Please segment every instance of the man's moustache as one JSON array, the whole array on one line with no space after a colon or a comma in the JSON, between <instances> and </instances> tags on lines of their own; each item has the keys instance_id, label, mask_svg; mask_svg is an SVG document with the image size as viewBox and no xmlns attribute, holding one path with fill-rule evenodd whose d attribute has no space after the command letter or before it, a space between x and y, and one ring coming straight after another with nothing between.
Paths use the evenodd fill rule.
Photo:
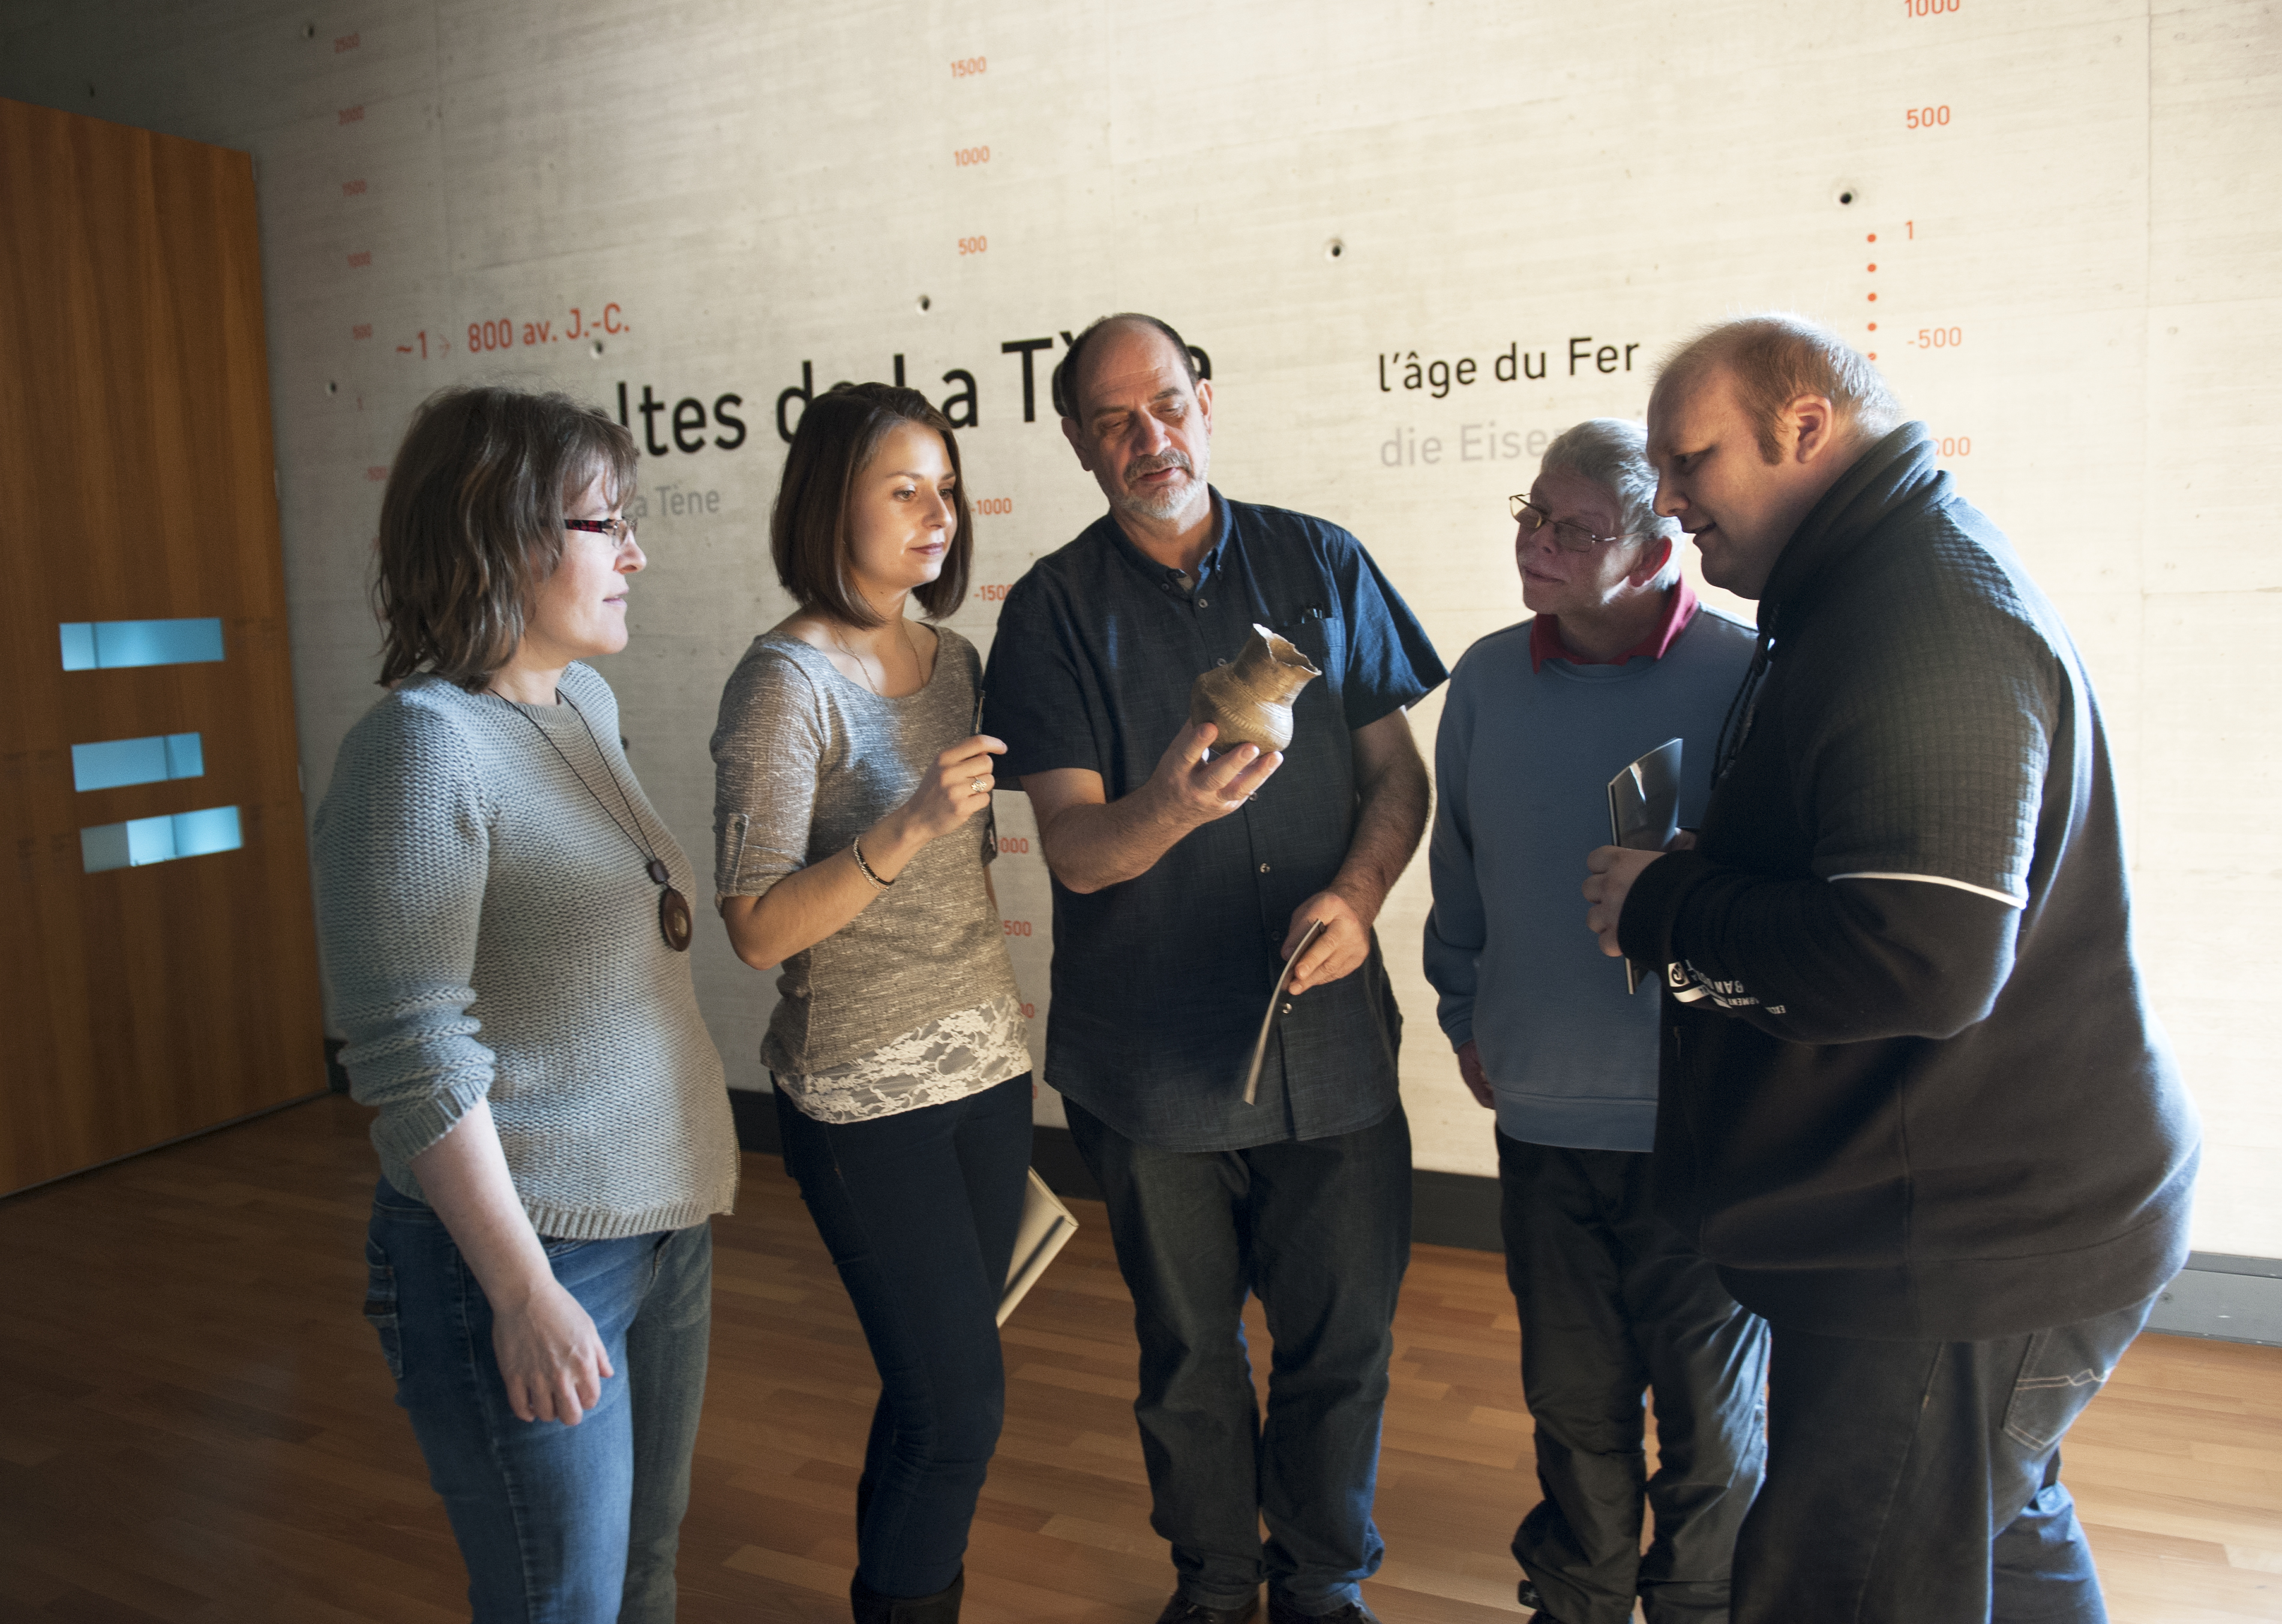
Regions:
<instances>
[{"instance_id":1,"label":"man's moustache","mask_svg":"<svg viewBox=\"0 0 2282 1624\"><path fill-rule=\"evenodd\" d=\"M1175 452L1158 458L1144 458L1128 468L1127 478L1129 483L1153 473L1175 469L1192 472L1192 464L1184 454Z\"/></svg>"}]
</instances>

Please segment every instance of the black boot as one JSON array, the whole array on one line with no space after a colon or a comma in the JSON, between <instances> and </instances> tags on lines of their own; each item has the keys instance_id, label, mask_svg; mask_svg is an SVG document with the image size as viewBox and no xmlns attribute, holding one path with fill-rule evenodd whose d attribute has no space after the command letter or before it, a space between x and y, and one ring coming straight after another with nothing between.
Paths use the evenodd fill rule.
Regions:
<instances>
[{"instance_id":1,"label":"black boot","mask_svg":"<svg viewBox=\"0 0 2282 1624\"><path fill-rule=\"evenodd\" d=\"M963 1591L963 1568L948 1587L932 1595L918 1597L891 1597L872 1591L858 1576L851 1578L850 1597L855 1624L958 1624Z\"/></svg>"}]
</instances>

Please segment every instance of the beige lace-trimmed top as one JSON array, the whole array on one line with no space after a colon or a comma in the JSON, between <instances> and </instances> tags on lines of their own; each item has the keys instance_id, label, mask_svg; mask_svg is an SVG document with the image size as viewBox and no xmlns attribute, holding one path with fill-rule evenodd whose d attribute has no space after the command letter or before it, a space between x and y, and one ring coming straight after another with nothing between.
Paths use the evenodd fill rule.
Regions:
<instances>
[{"instance_id":1,"label":"beige lace-trimmed top","mask_svg":"<svg viewBox=\"0 0 2282 1624\"><path fill-rule=\"evenodd\" d=\"M987 815L930 844L846 927L785 962L761 1058L806 1115L830 1123L862 1120L965 1096L1029 1071L1026 1020L982 866L995 857L996 828ZM970 642L938 627L939 649L928 683L910 695L885 699L842 676L820 650L773 631L757 638L727 682L711 746L716 767L716 891L720 895L761 895L788 874L832 855L907 799L939 753L974 732L982 661Z\"/></svg>"}]
</instances>

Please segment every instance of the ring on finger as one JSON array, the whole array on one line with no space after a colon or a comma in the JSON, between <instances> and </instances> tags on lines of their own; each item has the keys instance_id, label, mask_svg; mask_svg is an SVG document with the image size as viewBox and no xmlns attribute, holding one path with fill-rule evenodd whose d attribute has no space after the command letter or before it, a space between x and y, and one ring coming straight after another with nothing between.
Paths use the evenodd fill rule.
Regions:
<instances>
[{"instance_id":1,"label":"ring on finger","mask_svg":"<svg viewBox=\"0 0 2282 1624\"><path fill-rule=\"evenodd\" d=\"M986 776L978 776L970 782L970 793L987 793L992 789L993 779Z\"/></svg>"}]
</instances>

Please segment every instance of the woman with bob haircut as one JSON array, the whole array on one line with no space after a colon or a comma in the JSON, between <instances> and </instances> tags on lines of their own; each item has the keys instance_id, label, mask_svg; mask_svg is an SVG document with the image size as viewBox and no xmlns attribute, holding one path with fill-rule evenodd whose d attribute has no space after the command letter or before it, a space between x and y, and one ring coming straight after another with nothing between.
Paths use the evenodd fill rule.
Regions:
<instances>
[{"instance_id":1,"label":"woman with bob haircut","mask_svg":"<svg viewBox=\"0 0 2282 1624\"><path fill-rule=\"evenodd\" d=\"M1004 1380L996 1318L1023 1205L1030 1145L1031 1064L1024 1018L985 866L995 854L991 757L1005 746L974 731L982 661L964 638L906 618L913 599L931 622L964 600L973 547L970 511L951 425L917 391L868 383L834 387L808 406L795 433L771 520L772 561L797 610L753 643L727 683L714 737L718 903L739 957L757 969L783 965L762 1057L772 1074L785 1158L850 1292L882 1380L857 1496L859 1563L850 1588L855 1620L885 1624L942 1624L959 1616L967 1531L1004 1416Z\"/></svg>"},{"instance_id":2,"label":"woman with bob haircut","mask_svg":"<svg viewBox=\"0 0 2282 1624\"><path fill-rule=\"evenodd\" d=\"M370 1319L467 1564L474 1620L671 1620L675 1559L703 1387L710 1324L710 1215L730 1210L739 1169L722 1069L697 1008L689 964L691 867L626 763L613 692L585 661L625 646L627 580L647 562L623 511L634 489L635 447L622 427L560 395L461 388L434 395L415 413L384 488L377 543L376 611L384 630L381 699L346 735L314 827L321 937L353 1096L378 1111L370 1133L381 1164L367 1247Z\"/></svg>"}]
</instances>

